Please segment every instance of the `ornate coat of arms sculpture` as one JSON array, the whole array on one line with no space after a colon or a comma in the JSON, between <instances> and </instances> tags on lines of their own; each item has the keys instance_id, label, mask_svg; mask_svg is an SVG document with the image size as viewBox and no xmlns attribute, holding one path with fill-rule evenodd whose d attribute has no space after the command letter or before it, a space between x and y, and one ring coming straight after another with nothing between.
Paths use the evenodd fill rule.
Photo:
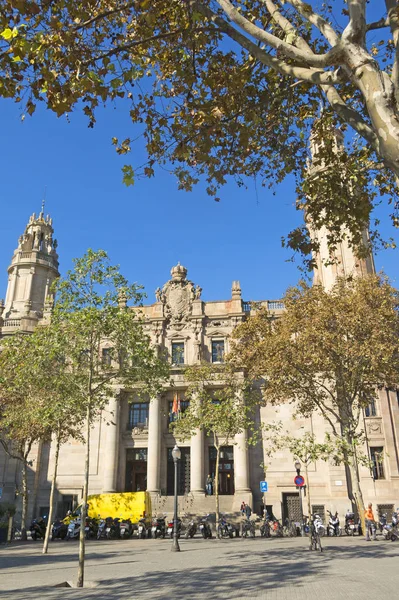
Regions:
<instances>
[{"instance_id":1,"label":"ornate coat of arms sculpture","mask_svg":"<svg viewBox=\"0 0 399 600\"><path fill-rule=\"evenodd\" d=\"M171 269L171 273L172 279L165 284L162 289L158 288L155 293L157 301L164 305L164 315L169 319L171 324L176 328L183 328L187 322L192 310L192 301L200 299L202 289L198 286L194 286L193 282L187 279L187 269L179 263Z\"/></svg>"}]
</instances>

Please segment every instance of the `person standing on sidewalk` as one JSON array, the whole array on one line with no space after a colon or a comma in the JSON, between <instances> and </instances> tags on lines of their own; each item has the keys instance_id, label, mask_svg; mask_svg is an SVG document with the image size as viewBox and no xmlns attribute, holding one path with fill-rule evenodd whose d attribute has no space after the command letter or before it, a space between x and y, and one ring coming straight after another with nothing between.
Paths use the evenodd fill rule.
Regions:
<instances>
[{"instance_id":1,"label":"person standing on sidewalk","mask_svg":"<svg viewBox=\"0 0 399 600\"><path fill-rule=\"evenodd\" d=\"M365 537L366 541L370 541L371 540L370 533L371 533L373 540L376 540L376 531L375 520L372 508L372 503L368 503L368 507L365 511L365 526L366 530L365 533Z\"/></svg>"}]
</instances>

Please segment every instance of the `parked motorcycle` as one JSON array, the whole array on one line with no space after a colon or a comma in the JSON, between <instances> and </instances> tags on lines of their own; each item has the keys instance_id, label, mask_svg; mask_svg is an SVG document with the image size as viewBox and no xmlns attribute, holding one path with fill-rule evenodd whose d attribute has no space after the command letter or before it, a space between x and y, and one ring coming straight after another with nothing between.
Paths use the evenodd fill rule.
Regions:
<instances>
[{"instance_id":1,"label":"parked motorcycle","mask_svg":"<svg viewBox=\"0 0 399 600\"><path fill-rule=\"evenodd\" d=\"M247 518L242 522L241 527L241 537L243 538L248 536L249 534L253 539L255 536L255 523L254 521Z\"/></svg>"},{"instance_id":2,"label":"parked motorcycle","mask_svg":"<svg viewBox=\"0 0 399 600\"><path fill-rule=\"evenodd\" d=\"M167 533L170 538L173 538L174 530L174 521L173 519L168 522L168 526ZM177 538L179 538L181 534L182 525L182 521L179 517L177 520Z\"/></svg>"},{"instance_id":3,"label":"parked motorcycle","mask_svg":"<svg viewBox=\"0 0 399 600\"><path fill-rule=\"evenodd\" d=\"M151 532L151 528L147 528L146 522L144 518L140 519L137 525L137 530L138 538L140 539L144 539L148 537L150 537ZM122 536L122 532L123 524L121 524L121 538ZM132 532L133 534L133 530L132 528Z\"/></svg>"},{"instance_id":4,"label":"parked motorcycle","mask_svg":"<svg viewBox=\"0 0 399 600\"><path fill-rule=\"evenodd\" d=\"M277 519L275 519L275 520L271 522L271 530L276 537L283 537L283 528L279 520Z\"/></svg>"},{"instance_id":5,"label":"parked motorcycle","mask_svg":"<svg viewBox=\"0 0 399 600\"><path fill-rule=\"evenodd\" d=\"M68 525L61 520L57 519L57 520L53 522L52 527L51 540L53 541L58 538L64 540L67 534L68 529Z\"/></svg>"},{"instance_id":6,"label":"parked motorcycle","mask_svg":"<svg viewBox=\"0 0 399 600\"><path fill-rule=\"evenodd\" d=\"M98 528L97 535L97 540L104 539L114 539L120 537L120 519L118 518L113 519L112 517L108 517L105 519L101 520Z\"/></svg>"},{"instance_id":7,"label":"parked motorcycle","mask_svg":"<svg viewBox=\"0 0 399 600\"><path fill-rule=\"evenodd\" d=\"M44 539L46 531L46 523L44 518L40 517L40 518L32 520L30 528L32 540L43 539Z\"/></svg>"},{"instance_id":8,"label":"parked motorcycle","mask_svg":"<svg viewBox=\"0 0 399 600\"><path fill-rule=\"evenodd\" d=\"M189 523L186 528L185 535L185 539L192 538L193 538L195 534L197 531L197 521L194 519L192 519Z\"/></svg>"},{"instance_id":9,"label":"parked motorcycle","mask_svg":"<svg viewBox=\"0 0 399 600\"><path fill-rule=\"evenodd\" d=\"M80 534L81 521L80 518L69 521L67 533L65 538L67 541L70 540L76 540L79 538Z\"/></svg>"},{"instance_id":10,"label":"parked motorcycle","mask_svg":"<svg viewBox=\"0 0 399 600\"><path fill-rule=\"evenodd\" d=\"M320 515L318 514L314 514L313 517L313 524L318 535L320 536L324 536L325 534L325 527L323 523L323 521ZM307 534L310 531L308 530Z\"/></svg>"},{"instance_id":11,"label":"parked motorcycle","mask_svg":"<svg viewBox=\"0 0 399 600\"><path fill-rule=\"evenodd\" d=\"M261 537L271 537L271 532L269 516L268 516L266 512L262 525L260 527L260 533Z\"/></svg>"},{"instance_id":12,"label":"parked motorcycle","mask_svg":"<svg viewBox=\"0 0 399 600\"><path fill-rule=\"evenodd\" d=\"M89 517L86 517L85 526L85 537L87 540L91 539L95 539L97 537L98 525L96 520Z\"/></svg>"},{"instance_id":13,"label":"parked motorcycle","mask_svg":"<svg viewBox=\"0 0 399 600\"><path fill-rule=\"evenodd\" d=\"M208 521L209 514L207 516L202 518L199 525L200 532L204 540L205 539L212 539L212 532L210 524Z\"/></svg>"},{"instance_id":14,"label":"parked motorcycle","mask_svg":"<svg viewBox=\"0 0 399 600\"><path fill-rule=\"evenodd\" d=\"M359 522L355 520L355 516L353 512L349 511L348 511L345 516L345 532L348 536L352 536L356 533L359 533Z\"/></svg>"},{"instance_id":15,"label":"parked motorcycle","mask_svg":"<svg viewBox=\"0 0 399 600\"><path fill-rule=\"evenodd\" d=\"M341 536L342 534L342 530L340 526L340 521L338 516L338 512L337 511L334 515L329 511L327 511L330 516L327 528L327 535L330 536Z\"/></svg>"},{"instance_id":16,"label":"parked motorcycle","mask_svg":"<svg viewBox=\"0 0 399 600\"><path fill-rule=\"evenodd\" d=\"M153 518L152 522L151 531L151 535L153 539L160 538L165 538L166 532L166 527L165 516L161 517L157 517Z\"/></svg>"},{"instance_id":17,"label":"parked motorcycle","mask_svg":"<svg viewBox=\"0 0 399 600\"><path fill-rule=\"evenodd\" d=\"M217 530L217 536L219 539L228 537L233 538L235 528L233 528L232 524L227 522L227 521L224 515L222 515Z\"/></svg>"}]
</instances>

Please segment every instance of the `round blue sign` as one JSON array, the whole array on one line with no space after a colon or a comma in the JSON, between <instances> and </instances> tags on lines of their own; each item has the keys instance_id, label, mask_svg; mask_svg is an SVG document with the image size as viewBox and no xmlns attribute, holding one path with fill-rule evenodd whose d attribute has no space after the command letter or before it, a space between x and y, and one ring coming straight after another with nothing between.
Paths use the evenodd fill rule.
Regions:
<instances>
[{"instance_id":1,"label":"round blue sign","mask_svg":"<svg viewBox=\"0 0 399 600\"><path fill-rule=\"evenodd\" d=\"M298 475L294 477L294 482L296 486L300 487L304 486L305 482L304 478L302 476Z\"/></svg>"}]
</instances>

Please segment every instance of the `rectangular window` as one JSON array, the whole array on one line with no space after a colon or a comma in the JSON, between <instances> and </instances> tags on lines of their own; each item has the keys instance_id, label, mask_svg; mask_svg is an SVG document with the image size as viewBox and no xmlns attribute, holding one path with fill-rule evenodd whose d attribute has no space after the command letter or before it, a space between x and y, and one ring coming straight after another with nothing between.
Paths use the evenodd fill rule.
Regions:
<instances>
[{"instance_id":1,"label":"rectangular window","mask_svg":"<svg viewBox=\"0 0 399 600\"><path fill-rule=\"evenodd\" d=\"M176 343L172 343L172 363L173 365L177 365L184 364L184 342L174 342Z\"/></svg>"},{"instance_id":2,"label":"rectangular window","mask_svg":"<svg viewBox=\"0 0 399 600\"><path fill-rule=\"evenodd\" d=\"M169 424L178 419L180 414L184 414L184 412L188 409L190 402L189 400L178 400L178 410L177 414L172 412L173 405L173 401L169 401L169 403L168 424Z\"/></svg>"},{"instance_id":3,"label":"rectangular window","mask_svg":"<svg viewBox=\"0 0 399 600\"><path fill-rule=\"evenodd\" d=\"M129 405L129 415L128 428L131 429L135 427L139 427L143 428L148 426L149 408L149 402L137 402Z\"/></svg>"},{"instance_id":4,"label":"rectangular window","mask_svg":"<svg viewBox=\"0 0 399 600\"><path fill-rule=\"evenodd\" d=\"M376 416L377 412L376 411L376 405L375 398L372 397L370 400L369 404L365 409L365 416L368 417L372 417Z\"/></svg>"},{"instance_id":5,"label":"rectangular window","mask_svg":"<svg viewBox=\"0 0 399 600\"><path fill-rule=\"evenodd\" d=\"M212 340L212 362L215 363L222 363L224 360L224 353L225 349L224 344L224 340Z\"/></svg>"},{"instance_id":6,"label":"rectangular window","mask_svg":"<svg viewBox=\"0 0 399 600\"><path fill-rule=\"evenodd\" d=\"M102 351L102 364L105 366L111 366L111 348L103 348Z\"/></svg>"},{"instance_id":7,"label":"rectangular window","mask_svg":"<svg viewBox=\"0 0 399 600\"><path fill-rule=\"evenodd\" d=\"M370 453L371 457L372 465L373 476L374 480L385 479L384 469L383 456L383 447L370 447Z\"/></svg>"}]
</instances>

